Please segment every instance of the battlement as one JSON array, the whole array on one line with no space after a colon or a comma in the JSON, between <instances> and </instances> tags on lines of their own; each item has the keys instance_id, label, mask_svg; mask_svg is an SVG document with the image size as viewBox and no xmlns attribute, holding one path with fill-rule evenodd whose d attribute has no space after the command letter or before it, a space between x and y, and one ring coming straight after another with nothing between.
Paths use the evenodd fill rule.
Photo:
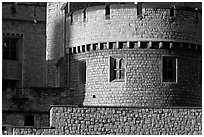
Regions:
<instances>
[{"instance_id":1,"label":"battlement","mask_svg":"<svg viewBox=\"0 0 204 137\"><path fill-rule=\"evenodd\" d=\"M177 12L187 13L190 15L188 16L196 16L196 14L201 14L201 10L197 8L190 7L184 6L175 6L167 5L147 4L149 3L145 4L144 3L142 4L114 4L98 6L94 6L78 10L75 11L68 14L67 13L67 17L73 18L71 19L70 20L70 24L74 25L75 24L88 21L92 16L91 14L95 12L100 14L98 18L101 19L106 19L106 7L109 7L110 13L110 18L108 19L114 19L114 16L118 16L116 14L121 12L116 10L120 10L127 11L136 15L137 15L137 18L142 19L141 16L143 16L143 18L148 15L149 11L165 11L168 18L171 18L171 9L173 13L174 12ZM157 14L161 14L158 12L153 15L157 16ZM84 14L87 14L85 15L87 19L84 19ZM173 16L176 17L176 16L177 15Z\"/></svg>"},{"instance_id":2,"label":"battlement","mask_svg":"<svg viewBox=\"0 0 204 137\"><path fill-rule=\"evenodd\" d=\"M192 43L201 45L202 37L202 17L199 9L191 8L193 7L175 6L166 6L160 7L142 4L143 5L129 4L112 4L108 5L89 7L82 10L78 10L68 14L67 18L68 20L67 35L66 42L67 48L75 47L80 45L84 45L94 43L104 43L114 41L172 41L188 43Z\"/></svg>"}]
</instances>

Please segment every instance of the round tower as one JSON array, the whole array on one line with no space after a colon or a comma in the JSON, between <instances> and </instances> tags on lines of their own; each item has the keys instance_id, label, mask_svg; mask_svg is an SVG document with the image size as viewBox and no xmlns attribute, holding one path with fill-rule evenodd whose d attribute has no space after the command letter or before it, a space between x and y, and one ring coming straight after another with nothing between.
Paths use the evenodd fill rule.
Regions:
<instances>
[{"instance_id":1,"label":"round tower","mask_svg":"<svg viewBox=\"0 0 204 137\"><path fill-rule=\"evenodd\" d=\"M70 88L74 94L73 98L76 104L80 104L94 106L124 106L147 107L182 107L201 106L202 97L201 92L201 83L202 78L201 73L202 52L201 47L202 33L201 29L202 25L201 13L199 9L187 7L163 5L159 7L151 4L113 4L109 5L90 7L70 13L66 20L68 25L66 34L68 34L66 43L69 56L69 82Z\"/></svg>"}]
</instances>

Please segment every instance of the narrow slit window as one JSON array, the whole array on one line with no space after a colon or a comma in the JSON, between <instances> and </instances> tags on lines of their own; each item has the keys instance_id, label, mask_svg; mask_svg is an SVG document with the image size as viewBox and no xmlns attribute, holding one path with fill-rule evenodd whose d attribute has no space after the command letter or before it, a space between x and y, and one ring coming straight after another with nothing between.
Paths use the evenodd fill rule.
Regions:
<instances>
[{"instance_id":1,"label":"narrow slit window","mask_svg":"<svg viewBox=\"0 0 204 137\"><path fill-rule=\"evenodd\" d=\"M110 6L108 5L106 5L105 10L105 15L106 19L110 19Z\"/></svg>"},{"instance_id":2,"label":"narrow slit window","mask_svg":"<svg viewBox=\"0 0 204 137\"><path fill-rule=\"evenodd\" d=\"M174 6L170 8L170 17L175 17L175 7Z\"/></svg>"},{"instance_id":3,"label":"narrow slit window","mask_svg":"<svg viewBox=\"0 0 204 137\"><path fill-rule=\"evenodd\" d=\"M177 82L177 66L176 68L177 64L177 58L175 57L163 57L162 72L162 81L165 82Z\"/></svg>"},{"instance_id":4,"label":"narrow slit window","mask_svg":"<svg viewBox=\"0 0 204 137\"><path fill-rule=\"evenodd\" d=\"M86 7L83 11L83 21L86 21Z\"/></svg>"},{"instance_id":5,"label":"narrow slit window","mask_svg":"<svg viewBox=\"0 0 204 137\"><path fill-rule=\"evenodd\" d=\"M80 61L79 64L79 80L80 84L85 84L86 82L86 61Z\"/></svg>"}]
</instances>

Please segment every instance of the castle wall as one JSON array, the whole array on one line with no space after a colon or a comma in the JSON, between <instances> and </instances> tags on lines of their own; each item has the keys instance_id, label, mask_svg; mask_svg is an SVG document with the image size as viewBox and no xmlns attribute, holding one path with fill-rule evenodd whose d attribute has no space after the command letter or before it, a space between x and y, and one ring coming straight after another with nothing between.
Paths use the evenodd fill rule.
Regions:
<instances>
[{"instance_id":1,"label":"castle wall","mask_svg":"<svg viewBox=\"0 0 204 137\"><path fill-rule=\"evenodd\" d=\"M48 128L50 129L41 128L43 129L15 127L13 130L13 134L18 135L24 135L28 134L39 135L46 135L50 134L55 135L103 135L107 134L114 135L202 135L202 113L201 115L202 110L199 108L173 108L169 109L155 108L137 108L125 107L127 108L119 107L88 107L58 106L53 106L50 111L51 125L54 129Z\"/></svg>"},{"instance_id":2,"label":"castle wall","mask_svg":"<svg viewBox=\"0 0 204 137\"><path fill-rule=\"evenodd\" d=\"M196 11L190 8L184 9L180 7L176 7L175 13L175 17L170 17L170 6L164 8L160 7L156 7L146 6L143 3L142 14L143 18L137 17L137 5L131 4L123 4L125 5L116 4L114 5L110 5L110 19L105 19L105 6L100 6L90 7L86 9L86 21L83 20L83 12L84 11L80 10L73 12L73 21L70 26L69 32L69 38L66 43L67 47L74 47L79 46L84 44L104 42L119 41L139 41L137 40L146 41L156 41L160 40L165 41L181 41L185 42L201 43L201 24L202 26L201 14L197 12L198 22L196 22Z\"/></svg>"},{"instance_id":3,"label":"castle wall","mask_svg":"<svg viewBox=\"0 0 204 137\"><path fill-rule=\"evenodd\" d=\"M49 126L49 112L50 106L54 104L62 105L70 104L72 101L71 95L68 89L64 88L34 88L13 89L9 89L5 91L3 91L2 98L2 103L3 101L2 108L2 117L3 117L2 121L2 125L3 125L24 126L25 122L25 116L30 114L30 115L34 116L34 126L37 127L42 127Z\"/></svg>"},{"instance_id":4,"label":"castle wall","mask_svg":"<svg viewBox=\"0 0 204 137\"><path fill-rule=\"evenodd\" d=\"M45 16L46 12L45 5L25 4L22 3L14 4L16 11L15 13L12 13L12 3L3 3L2 8L2 26L3 38L7 37L8 38L18 38L17 56L17 60L3 60L3 79L10 80L19 80L19 86L32 86L41 87L45 86L46 73L45 62L45 23L46 25Z\"/></svg>"},{"instance_id":5,"label":"castle wall","mask_svg":"<svg viewBox=\"0 0 204 137\"><path fill-rule=\"evenodd\" d=\"M67 51L70 55L70 86L74 91L76 100L75 104L92 105L130 106L201 106L201 90L199 65L201 65L201 14L196 12L191 8L186 8L176 7L175 16L170 17L170 7L148 7L148 5L143 5L141 16L137 16L137 10L136 5L130 4L122 5L110 5L110 19L106 19L105 14L105 6L99 6L91 7L86 9L87 18L83 21L82 9L73 13L73 22L69 22L70 26L67 44ZM125 82L110 82L110 58L116 55L121 56L125 56ZM165 56L173 56L177 58L177 78L176 82L162 82L162 58ZM86 60L86 84L80 84L80 61ZM111 43L114 44L111 48Z\"/></svg>"},{"instance_id":6,"label":"castle wall","mask_svg":"<svg viewBox=\"0 0 204 137\"><path fill-rule=\"evenodd\" d=\"M46 54L47 72L47 76L46 80L47 82L47 86L51 87L55 87L60 86L56 84L58 82L56 78L58 71L57 73L57 69L55 65L57 62L59 58L64 57L64 16L64 11L60 9L62 8L63 2L48 2L47 5L47 16L46 33L47 37L46 44Z\"/></svg>"}]
</instances>

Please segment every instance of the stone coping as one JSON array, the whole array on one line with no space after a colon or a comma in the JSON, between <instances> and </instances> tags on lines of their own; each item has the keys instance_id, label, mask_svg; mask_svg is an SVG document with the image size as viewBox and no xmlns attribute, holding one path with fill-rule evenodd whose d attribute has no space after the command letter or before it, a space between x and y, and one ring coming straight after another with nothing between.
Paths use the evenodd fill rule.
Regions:
<instances>
[{"instance_id":1,"label":"stone coping","mask_svg":"<svg viewBox=\"0 0 204 137\"><path fill-rule=\"evenodd\" d=\"M202 107L164 107L166 106L158 107L143 107L129 106L88 106L74 105L52 105L51 104L50 109L53 107L66 107L81 108L125 108L129 109L127 108L144 109L202 109Z\"/></svg>"}]
</instances>

